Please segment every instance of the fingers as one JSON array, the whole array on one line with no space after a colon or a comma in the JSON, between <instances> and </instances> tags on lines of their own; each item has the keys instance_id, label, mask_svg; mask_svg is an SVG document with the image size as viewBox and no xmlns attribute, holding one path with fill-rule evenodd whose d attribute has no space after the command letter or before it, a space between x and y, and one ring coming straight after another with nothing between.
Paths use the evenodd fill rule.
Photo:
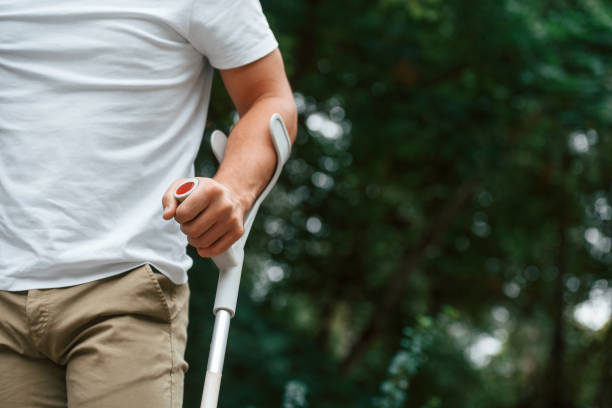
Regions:
<instances>
[{"instance_id":1,"label":"fingers","mask_svg":"<svg viewBox=\"0 0 612 408\"><path fill-rule=\"evenodd\" d=\"M174 192L176 189L185 179L177 179L167 190L162 197L163 217L166 221L174 217L178 205L178 201L174 197Z\"/></svg>"},{"instance_id":2,"label":"fingers","mask_svg":"<svg viewBox=\"0 0 612 408\"><path fill-rule=\"evenodd\" d=\"M235 242L240 238L242 234L239 234L237 231L233 233L228 233L224 235L214 243L210 246L206 248L201 247L197 247L198 254L202 257L213 257L219 255L224 252L228 250L234 242Z\"/></svg>"},{"instance_id":3,"label":"fingers","mask_svg":"<svg viewBox=\"0 0 612 408\"><path fill-rule=\"evenodd\" d=\"M180 228L183 233L189 237L193 239L199 238L215 224L217 220L215 218L211 213L214 209L209 207L207 212L203 213L190 222L181 225ZM224 219L218 221L225 221Z\"/></svg>"},{"instance_id":4,"label":"fingers","mask_svg":"<svg viewBox=\"0 0 612 408\"><path fill-rule=\"evenodd\" d=\"M225 192L219 184L210 180L212 179L201 178L198 186L178 207L175 214L175 218L178 223L182 225L190 222L196 218L201 213L212 203L216 202Z\"/></svg>"},{"instance_id":5,"label":"fingers","mask_svg":"<svg viewBox=\"0 0 612 408\"><path fill-rule=\"evenodd\" d=\"M199 239L201 240L207 233L209 236L212 231L213 226L215 227L214 231L219 228L225 228L228 220L231 217L232 211L231 207L224 206L217 200L216 202L208 206L205 211L200 213L197 217L188 222L181 225L181 231L187 235L191 240Z\"/></svg>"},{"instance_id":6,"label":"fingers","mask_svg":"<svg viewBox=\"0 0 612 408\"><path fill-rule=\"evenodd\" d=\"M203 234L200 237L194 238L188 236L188 240L189 244L197 248L207 248L217 241L220 238L228 231L228 227L226 223L217 223Z\"/></svg>"},{"instance_id":7,"label":"fingers","mask_svg":"<svg viewBox=\"0 0 612 408\"><path fill-rule=\"evenodd\" d=\"M196 237L188 236L188 240L191 245L197 248L208 248L215 245L221 239L226 236L229 239L234 239L227 247L234 243L237 239L241 237L244 232L244 228L241 221L237 217L231 216L225 218L223 221L219 220L211 227L205 231L202 235Z\"/></svg>"}]
</instances>

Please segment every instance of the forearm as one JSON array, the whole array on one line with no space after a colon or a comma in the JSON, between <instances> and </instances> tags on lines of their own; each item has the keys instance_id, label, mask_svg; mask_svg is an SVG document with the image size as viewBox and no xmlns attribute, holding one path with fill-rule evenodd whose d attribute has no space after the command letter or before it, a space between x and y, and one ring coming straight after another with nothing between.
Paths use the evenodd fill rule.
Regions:
<instances>
[{"instance_id":1,"label":"forearm","mask_svg":"<svg viewBox=\"0 0 612 408\"><path fill-rule=\"evenodd\" d=\"M179 205L172 193L183 179L176 180L168 189L161 200L164 207L163 218L168 219L174 217L188 238L188 242L197 249L199 255L203 257L214 257L227 250L244 232L244 217L272 176L276 165L276 153L270 136L269 121L273 113L279 113L284 119L292 143L297 131L297 115L295 103L284 69L280 52L278 49L247 65L220 71L225 86L241 118L231 132L226 146L223 160L214 178L199 178L201 184Z\"/></svg>"},{"instance_id":2,"label":"forearm","mask_svg":"<svg viewBox=\"0 0 612 408\"><path fill-rule=\"evenodd\" d=\"M287 127L292 143L295 138L297 127L297 115L293 98L291 94L278 96L264 96L255 101L234 127L229 137L224 158L216 174L214 179L227 187L238 196L245 212L250 209L255 200L271 178L276 165L276 153L269 132L269 121L272 113L279 113L283 118Z\"/></svg>"}]
</instances>

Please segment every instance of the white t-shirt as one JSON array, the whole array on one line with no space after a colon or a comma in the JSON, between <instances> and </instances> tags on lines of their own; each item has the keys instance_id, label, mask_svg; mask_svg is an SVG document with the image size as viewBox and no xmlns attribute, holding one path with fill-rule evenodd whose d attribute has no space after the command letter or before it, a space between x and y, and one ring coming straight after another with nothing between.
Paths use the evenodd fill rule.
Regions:
<instances>
[{"instance_id":1,"label":"white t-shirt","mask_svg":"<svg viewBox=\"0 0 612 408\"><path fill-rule=\"evenodd\" d=\"M192 261L186 254L187 241L175 221L163 221L161 197L175 179L194 175L193 162L202 138L214 68L227 69L251 63L278 48L257 0L108 0L99 2L26 0L7 0L0 6L0 290L15 290L69 286L108 277L149 262L176 283L185 283Z\"/></svg>"}]
</instances>

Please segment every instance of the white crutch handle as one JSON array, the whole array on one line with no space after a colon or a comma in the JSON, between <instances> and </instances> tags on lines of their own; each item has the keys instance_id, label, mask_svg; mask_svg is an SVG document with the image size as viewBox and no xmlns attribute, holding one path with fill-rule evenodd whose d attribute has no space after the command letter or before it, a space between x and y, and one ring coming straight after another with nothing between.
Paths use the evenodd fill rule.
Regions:
<instances>
[{"instance_id":1,"label":"white crutch handle","mask_svg":"<svg viewBox=\"0 0 612 408\"><path fill-rule=\"evenodd\" d=\"M214 314L220 309L228 310L233 317L236 305L244 256L244 247L260 205L275 185L290 154L291 144L287 130L280 115L276 113L271 116L269 124L271 137L277 154L277 162L274 174L264 189L245 216L244 225L244 232L240 239L233 244L228 251L212 258L220 271L214 307ZM211 143L214 154L219 162L223 160L227 138L221 131L215 131L211 136Z\"/></svg>"},{"instance_id":2,"label":"white crutch handle","mask_svg":"<svg viewBox=\"0 0 612 408\"><path fill-rule=\"evenodd\" d=\"M269 123L270 134L277 156L277 162L275 171L272 177L249 211L245 214L244 225L244 233L228 250L212 259L220 271L213 311L216 315L218 310L225 309L234 317L244 257L244 247L257 212L262 202L267 196L277 182L283 167L289 157L291 150L291 142L282 118L277 112L271 116ZM223 132L216 130L211 134L211 147L216 158L221 163L224 157L227 138ZM175 191L175 198L180 201L184 200L197 186L197 179L192 178L184 181Z\"/></svg>"}]
</instances>

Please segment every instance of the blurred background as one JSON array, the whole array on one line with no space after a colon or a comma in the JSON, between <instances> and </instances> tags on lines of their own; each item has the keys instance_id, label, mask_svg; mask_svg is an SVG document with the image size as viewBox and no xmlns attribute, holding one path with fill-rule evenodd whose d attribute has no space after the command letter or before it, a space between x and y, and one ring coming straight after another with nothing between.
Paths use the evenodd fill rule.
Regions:
<instances>
[{"instance_id":1,"label":"blurred background","mask_svg":"<svg viewBox=\"0 0 612 408\"><path fill-rule=\"evenodd\" d=\"M612 3L602 0L380 0L376 1L262 0L262 6L280 43L300 115L298 138L279 185L263 206L250 237L236 317L232 321L219 406L240 408L437 407L612 407L612 330L609 322L612 305ZM212 308L218 272L211 262L191 252L196 262L190 273L192 297L187 358L191 366L186 382L185 407L199 407L213 321ZM205 138L216 128L228 131L238 118L217 76ZM216 166L207 141L203 142L196 173L211 176Z\"/></svg>"}]
</instances>

